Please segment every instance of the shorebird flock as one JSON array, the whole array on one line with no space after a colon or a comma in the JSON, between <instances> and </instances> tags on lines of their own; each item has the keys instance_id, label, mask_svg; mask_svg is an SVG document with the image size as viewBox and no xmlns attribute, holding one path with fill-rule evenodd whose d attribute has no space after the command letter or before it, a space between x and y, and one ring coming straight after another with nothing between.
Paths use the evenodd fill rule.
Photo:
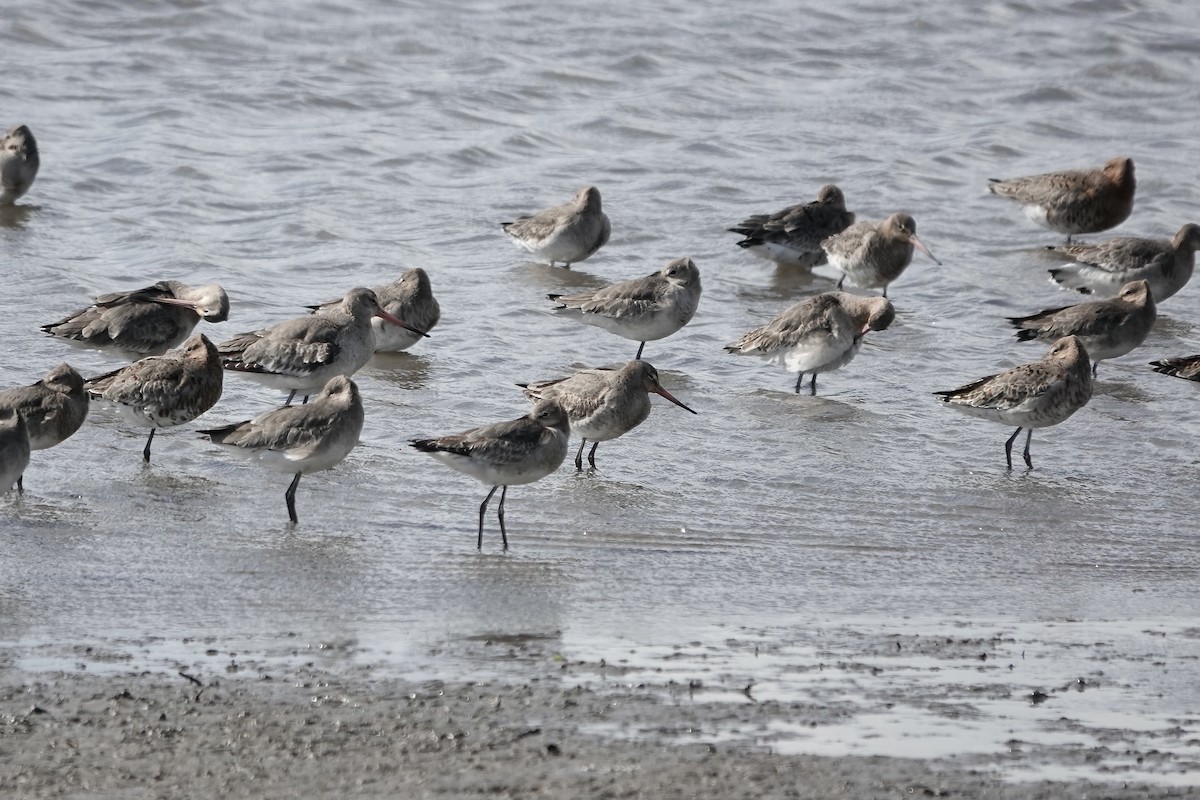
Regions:
<instances>
[{"instance_id":1,"label":"shorebird flock","mask_svg":"<svg viewBox=\"0 0 1200 800\"><path fill-rule=\"evenodd\" d=\"M150 430L141 454L148 465L155 431L188 423L218 407L226 371L289 394L283 406L250 419L198 431L216 446L293 477L284 495L290 521L298 523L295 495L302 475L336 467L357 444L364 422L363 398L351 377L378 352L405 351L428 337L441 318L426 271L413 267L385 286L351 288L341 297L317 302L290 319L214 343L197 325L227 321L231 304L223 287L161 280L148 287L99 295L86 307L41 329L64 344L101 351L133 363L88 379L64 362L32 385L0 390L0 490L22 489L32 452L54 447L82 428L92 400L112 405L130 425ZM1094 243L1072 242L1072 237L1109 230L1131 216L1135 186L1133 160L1115 157L1099 168L1063 171L990 182L988 190L1019 203L1031 220L1068 238L1053 250L1064 262L1049 273L1053 282L1100 298L1010 319L1019 342L1037 340L1051 345L1043 358L934 395L956 410L1016 427L1004 446L1010 471L1013 443L1025 430L1024 461L1030 469L1032 429L1062 423L1089 402L1099 361L1127 354L1145 341L1156 318L1156 306L1179 291L1192 276L1200 226L1186 223L1171 241L1120 237ZM509 546L503 510L508 487L535 482L558 469L567 458L570 434L580 439L573 463L582 472L585 447L593 470L598 444L623 436L648 419L652 393L693 414L698 413L662 387L657 369L642 359L646 344L671 336L691 322L702 294L699 266L680 256L649 275L584 292L547 295L553 313L639 343L635 356L625 366L588 369L566 376L517 384L534 406L525 416L448 435L410 440L413 448L491 487L479 508L477 547L482 548L488 504L500 489L497 516L504 550ZM815 200L752 216L727 230L741 237L735 244L785 270L807 271L826 263L842 274L836 289L805 298L725 347L727 353L754 356L798 375L793 389L800 394L805 375L815 396L818 376L851 364L867 333L887 330L897 315L887 290L902 277L917 250L940 264L919 237L914 218L901 210L879 221L857 221L840 187L827 184ZM596 254L610 240L611 226L596 186L586 186L570 201L500 225L517 246L552 266L570 267ZM10 206L29 191L41 164L34 135L24 124L6 131L0 152L0 206ZM1200 355L1151 362L1158 372L1200 381ZM880 297L842 291L847 282L861 290L880 289Z\"/></svg>"}]
</instances>

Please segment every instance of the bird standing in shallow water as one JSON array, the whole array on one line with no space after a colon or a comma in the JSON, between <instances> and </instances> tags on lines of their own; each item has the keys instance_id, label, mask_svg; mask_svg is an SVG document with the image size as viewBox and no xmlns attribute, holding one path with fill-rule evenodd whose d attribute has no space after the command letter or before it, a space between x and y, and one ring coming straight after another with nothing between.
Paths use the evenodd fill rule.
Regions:
<instances>
[{"instance_id":1,"label":"bird standing in shallow water","mask_svg":"<svg viewBox=\"0 0 1200 800\"><path fill-rule=\"evenodd\" d=\"M0 142L0 206L10 206L28 191L35 179L40 165L40 159L36 141L28 126L20 125L8 130Z\"/></svg>"},{"instance_id":2,"label":"bird standing in shallow water","mask_svg":"<svg viewBox=\"0 0 1200 800\"><path fill-rule=\"evenodd\" d=\"M53 369L43 378L31 385L0 391L0 413L10 412L17 413L25 419L31 450L40 450L54 447L74 434L82 425L87 416L89 401L82 376L75 369L64 363ZM23 491L22 478L17 478L18 489Z\"/></svg>"},{"instance_id":3,"label":"bird standing in shallow water","mask_svg":"<svg viewBox=\"0 0 1200 800\"><path fill-rule=\"evenodd\" d=\"M535 482L556 470L566 457L569 432L568 413L557 403L551 400L537 401L528 415L512 421L493 424L438 438L409 440L412 446L447 465L492 487L480 507L477 549L482 549L483 526L487 505L498 488L502 488L498 516L504 550L509 549L504 521L504 505L508 486Z\"/></svg>"},{"instance_id":4,"label":"bird standing in shallow water","mask_svg":"<svg viewBox=\"0 0 1200 800\"><path fill-rule=\"evenodd\" d=\"M1008 319L1018 330L1015 337L1020 341L1040 340L1052 342L1070 334L1076 336L1084 346L1092 361L1092 373L1095 377L1099 361L1124 355L1142 344L1148 335L1156 318L1156 307L1147 281L1139 280L1125 285L1116 298L1045 310L1033 315Z\"/></svg>"},{"instance_id":5,"label":"bird standing in shallow water","mask_svg":"<svg viewBox=\"0 0 1200 800\"><path fill-rule=\"evenodd\" d=\"M571 264L586 260L608 241L611 230L609 218L602 210L600 192L595 186L589 186L580 190L570 202L519 218L513 222L501 223L503 230L521 247L539 257L547 260L551 266L562 261L565 268L570 268Z\"/></svg>"},{"instance_id":6,"label":"bird standing in shallow water","mask_svg":"<svg viewBox=\"0 0 1200 800\"><path fill-rule=\"evenodd\" d=\"M660 383L657 370L646 362L634 359L619 369L586 369L568 377L519 385L530 400L554 400L568 413L571 431L582 440L575 459L576 469L582 471L582 452L588 440L594 443L587 457L589 464L595 469L595 453L599 442L618 438L639 425L649 416L651 409L649 393L655 393L691 413L697 413L670 394Z\"/></svg>"},{"instance_id":7,"label":"bird standing in shallow water","mask_svg":"<svg viewBox=\"0 0 1200 800\"><path fill-rule=\"evenodd\" d=\"M358 442L364 422L364 410L358 388L350 378L338 375L331 378L312 402L301 406L283 406L249 420L214 429L199 431L213 442L228 450L250 458L277 472L295 475L284 496L292 524L299 522L295 506L295 494L302 475L331 468L341 462Z\"/></svg>"},{"instance_id":8,"label":"bird standing in shallow water","mask_svg":"<svg viewBox=\"0 0 1200 800\"><path fill-rule=\"evenodd\" d=\"M935 392L945 403L965 413L1018 427L1005 445L1008 468L1012 468L1012 444L1023 428L1027 430L1024 459L1028 467L1033 468L1030 452L1032 430L1057 424L1067 419L1089 401L1092 393L1092 381L1088 353L1077 337L1069 336L1057 340L1041 361L1016 367L1001 373L983 378L954 390Z\"/></svg>"},{"instance_id":9,"label":"bird standing in shallow water","mask_svg":"<svg viewBox=\"0 0 1200 800\"><path fill-rule=\"evenodd\" d=\"M1022 206L1027 217L1041 226L1066 235L1070 245L1072 235L1104 231L1122 223L1131 213L1136 185L1133 160L1125 156L1109 160L1102 168L1063 171L1004 180L990 178L989 191L1017 202Z\"/></svg>"},{"instance_id":10,"label":"bird standing in shallow water","mask_svg":"<svg viewBox=\"0 0 1200 800\"><path fill-rule=\"evenodd\" d=\"M861 348L863 338L868 331L886 330L895 318L894 306L885 298L865 298L842 292L826 292L795 304L764 325L747 333L736 342L726 346L726 351L734 354L756 356L770 363L784 366L788 371L799 372L794 389L799 394L804 374L811 373L811 394L816 395L817 374L838 369L852 361Z\"/></svg>"},{"instance_id":11,"label":"bird standing in shallow water","mask_svg":"<svg viewBox=\"0 0 1200 800\"><path fill-rule=\"evenodd\" d=\"M1200 225L1186 224L1169 240L1162 240L1128 237L1116 237L1094 244L1075 244L1049 248L1075 262L1049 270L1053 280L1062 286L1085 294L1114 295L1128 282L1144 279L1149 282L1154 301L1158 303L1176 294L1191 279L1195 265L1195 251L1200 248Z\"/></svg>"},{"instance_id":12,"label":"bird standing in shallow water","mask_svg":"<svg viewBox=\"0 0 1200 800\"><path fill-rule=\"evenodd\" d=\"M233 371L276 389L290 391L287 404L300 392L306 397L322 388L335 375L351 376L369 361L375 350L375 336L371 324L372 317L377 317L423 336L428 335L382 309L374 292L365 288L354 288L339 303L323 307L315 313L287 320L271 327L238 335L220 344L218 349L225 369Z\"/></svg>"},{"instance_id":13,"label":"bird standing in shallow water","mask_svg":"<svg viewBox=\"0 0 1200 800\"><path fill-rule=\"evenodd\" d=\"M169 279L135 291L109 293L96 297L92 305L56 322L41 326L44 332L78 346L101 349L131 360L162 354L180 345L189 337L200 320L215 323L227 321L229 310L229 299L224 289L218 285L191 286Z\"/></svg>"},{"instance_id":14,"label":"bird standing in shallow water","mask_svg":"<svg viewBox=\"0 0 1200 800\"><path fill-rule=\"evenodd\" d=\"M641 359L645 342L664 338L678 331L690 321L697 308L701 293L700 273L691 258L674 259L651 275L571 295L551 294L547 298L557 302L556 313L641 343L634 359Z\"/></svg>"},{"instance_id":15,"label":"bird standing in shallow water","mask_svg":"<svg viewBox=\"0 0 1200 800\"><path fill-rule=\"evenodd\" d=\"M124 368L87 380L86 385L92 398L105 400L116 405L126 420L138 426L151 428L143 452L144 461L149 464L152 440L157 429L176 426L193 420L214 406L222 394L223 374L217 348L202 333L189 338L181 348L140 360Z\"/></svg>"},{"instance_id":16,"label":"bird standing in shallow water","mask_svg":"<svg viewBox=\"0 0 1200 800\"><path fill-rule=\"evenodd\" d=\"M846 209L844 195L838 186L832 184L821 187L816 201L790 206L772 214L755 214L728 230L745 237L736 243L755 255L773 262L782 267L808 269L826 262L826 255L820 244L828 237L841 232L854 223L856 215Z\"/></svg>"},{"instance_id":17,"label":"bird standing in shallow water","mask_svg":"<svg viewBox=\"0 0 1200 800\"><path fill-rule=\"evenodd\" d=\"M0 494L9 491L15 483L19 494L22 490L21 479L29 463L31 449L26 421L20 414L13 412L0 412Z\"/></svg>"},{"instance_id":18,"label":"bird standing in shallow water","mask_svg":"<svg viewBox=\"0 0 1200 800\"><path fill-rule=\"evenodd\" d=\"M854 285L863 288L882 288L883 297L887 297L888 285L898 279L912 261L914 246L937 264L942 265L917 237L914 218L905 213L896 213L882 221L859 222L823 241L822 247L832 265L843 274L836 287L840 290L848 277Z\"/></svg>"}]
</instances>

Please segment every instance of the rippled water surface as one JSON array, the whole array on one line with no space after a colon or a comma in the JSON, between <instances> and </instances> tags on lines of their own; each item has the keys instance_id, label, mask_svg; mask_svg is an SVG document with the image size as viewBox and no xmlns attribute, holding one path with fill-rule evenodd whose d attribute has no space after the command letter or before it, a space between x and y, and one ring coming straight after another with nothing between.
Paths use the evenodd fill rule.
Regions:
<instances>
[{"instance_id":1,"label":"rippled water surface","mask_svg":"<svg viewBox=\"0 0 1200 800\"><path fill-rule=\"evenodd\" d=\"M1200 217L1196 188L1199 46L1190 8L1167 2L845 3L802 11L793 3L617 3L113 2L18 3L0 18L0 45L10 78L0 90L1 125L28 124L39 138L43 168L22 207L0 219L5 284L0 293L0 384L28 384L65 358L88 375L120 365L104 354L67 348L37 331L102 292L170 279L225 285L234 303L229 322L198 328L217 340L281 320L353 286L380 284L412 265L429 270L444 321L410 353L378 359L357 375L368 409L361 445L340 467L300 482L300 526L286 526L285 477L230 460L194 434L199 422L161 433L150 468L140 462L143 437L101 407L67 444L35 455L21 501L0 500L0 640L17 641L130 634L336 635L408 644L493 630L563 632L572 641L675 641L714 624L803 626L806 620L859 618L1192 620L1198 612L1195 411L1200 385L1152 373L1147 360L1200 351L1196 283L1164 303L1150 340L1133 354L1102 365L1094 400L1064 425L1034 433L1035 471L1004 469L1004 427L941 409L930 394L1043 354L1012 339L1003 317L1079 301L1046 281L1043 246L1061 241L985 191L986 180L1133 156L1138 165L1137 207L1119 233L1167 237ZM700 412L695 418L661 401L641 429L599 448L597 474L559 473L508 493L509 554L501 555L493 515L482 555L475 550L476 512L487 488L405 447L407 439L517 417L527 408L515 384L632 358L637 344L553 317L545 293L644 275L685 254L701 267L705 296L688 328L645 349L669 390ZM824 182L838 182L861 220L909 210L942 268L920 256L890 291L899 318L842 371L822 376L820 397L792 395L793 375L725 354L720 347L802 297L833 287L830 268L791 278L740 250L724 229L747 215L810 199ZM606 248L570 272L526 262L497 223L564 200L589 182L601 187L614 232ZM232 375L208 425L248 418L284 398ZM1170 700L1200 710L1196 694Z\"/></svg>"}]
</instances>

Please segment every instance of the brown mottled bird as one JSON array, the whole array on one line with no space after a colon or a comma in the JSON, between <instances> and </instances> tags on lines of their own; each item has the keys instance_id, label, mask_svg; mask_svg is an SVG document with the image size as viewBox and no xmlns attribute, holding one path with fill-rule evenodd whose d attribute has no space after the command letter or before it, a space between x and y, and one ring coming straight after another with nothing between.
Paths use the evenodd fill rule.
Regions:
<instances>
[{"instance_id":1,"label":"brown mottled bird","mask_svg":"<svg viewBox=\"0 0 1200 800\"><path fill-rule=\"evenodd\" d=\"M1028 467L1033 468L1030 452L1032 429L1059 424L1089 402L1092 392L1092 383L1088 352L1076 336L1068 336L1057 340L1041 361L1022 365L978 380L954 390L934 392L947 404L965 413L1018 427L1005 445L1008 468L1012 468L1012 443L1023 429L1027 430L1024 459Z\"/></svg>"},{"instance_id":2,"label":"brown mottled bird","mask_svg":"<svg viewBox=\"0 0 1200 800\"><path fill-rule=\"evenodd\" d=\"M222 394L223 370L216 346L201 333L188 339L180 348L158 356L147 357L124 368L87 380L90 396L115 404L127 422L151 429L143 453L144 461L149 462L152 443L156 429L176 426L191 421L213 407Z\"/></svg>"},{"instance_id":3,"label":"brown mottled bird","mask_svg":"<svg viewBox=\"0 0 1200 800\"><path fill-rule=\"evenodd\" d=\"M1027 217L1039 225L1066 235L1069 245L1072 235L1104 231L1122 223L1131 213L1136 185L1133 159L1125 157L1112 158L1100 168L1072 170L1008 179L990 179L989 191L1016 201L1023 207Z\"/></svg>"},{"instance_id":4,"label":"brown mottled bird","mask_svg":"<svg viewBox=\"0 0 1200 800\"><path fill-rule=\"evenodd\" d=\"M937 264L941 264L917 237L914 218L905 213L894 213L885 220L859 222L824 240L822 246L831 264L843 274L836 288L841 289L847 277L855 285L862 288L882 288L885 298L889 284L898 279L912 261L914 248L919 249Z\"/></svg>"}]
</instances>

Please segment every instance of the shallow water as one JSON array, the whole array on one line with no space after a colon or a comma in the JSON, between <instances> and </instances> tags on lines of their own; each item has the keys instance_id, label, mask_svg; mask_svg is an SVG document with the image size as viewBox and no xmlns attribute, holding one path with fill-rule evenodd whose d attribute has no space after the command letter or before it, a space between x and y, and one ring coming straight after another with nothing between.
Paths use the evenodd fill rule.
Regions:
<instances>
[{"instance_id":1,"label":"shallow water","mask_svg":"<svg viewBox=\"0 0 1200 800\"><path fill-rule=\"evenodd\" d=\"M1192 285L1165 303L1144 347L1103 366L1093 402L1062 426L1034 433L1035 471L1004 470L1004 428L940 408L929 393L1042 355L1042 345L1017 345L1002 318L1079 300L1045 281L1043 246L1061 241L985 190L986 180L1134 156L1140 180L1134 216L1117 232L1165 237L1200 216L1191 169L1200 159L1193 118L1200 47L1183 6L1148 2L1080 2L1049 9L1018 2L849 5L806 13L783 1L741 10L687 3L570 8L484 2L438 7L353 1L291 4L65 2L8 8L0 22L0 46L26 79L3 90L4 124L28 123L41 144L43 167L22 208L0 218L7 287L0 295L0 386L30 383L64 358L88 375L119 365L101 353L71 349L37 332L98 293L167 279L224 284L234 302L230 322L197 328L216 340L284 319L353 286L378 284L417 264L429 270L444 320L412 353L378 359L357 376L368 406L362 443L339 468L301 481L298 528L286 526L286 478L229 459L193 434L195 428L250 417L284 398L231 375L222 402L198 422L156 435L153 465L141 465L142 435L97 406L84 430L59 448L34 455L21 501L0 500L0 640L19 643L131 635L353 638L405 652L407 647L490 631L553 632L581 646L618 637L650 646L683 642L714 625L780 626L912 616L962 621L1150 620L1183 625L1198 613L1193 412L1200 386L1150 372L1149 359L1200 352ZM513 549L501 556L493 515L481 555L474 550L476 511L487 489L404 446L407 439L519 416L527 408L515 384L633 357L636 344L554 318L544 293L644 275L682 254L699 264L706 293L690 326L645 350L670 391L701 413L695 418L661 401L641 429L598 448L598 474L560 473L510 492L506 512ZM800 281L739 250L725 228L750 214L809 199L823 182L838 182L861 220L909 210L942 268L919 256L890 292L899 316L844 370L821 377L821 397L792 395L793 376L719 348L801 297L833 287L829 267ZM497 223L564 200L587 182L600 186L614 229L609 245L570 272L524 262ZM1169 701L1197 713L1195 689Z\"/></svg>"}]
</instances>

